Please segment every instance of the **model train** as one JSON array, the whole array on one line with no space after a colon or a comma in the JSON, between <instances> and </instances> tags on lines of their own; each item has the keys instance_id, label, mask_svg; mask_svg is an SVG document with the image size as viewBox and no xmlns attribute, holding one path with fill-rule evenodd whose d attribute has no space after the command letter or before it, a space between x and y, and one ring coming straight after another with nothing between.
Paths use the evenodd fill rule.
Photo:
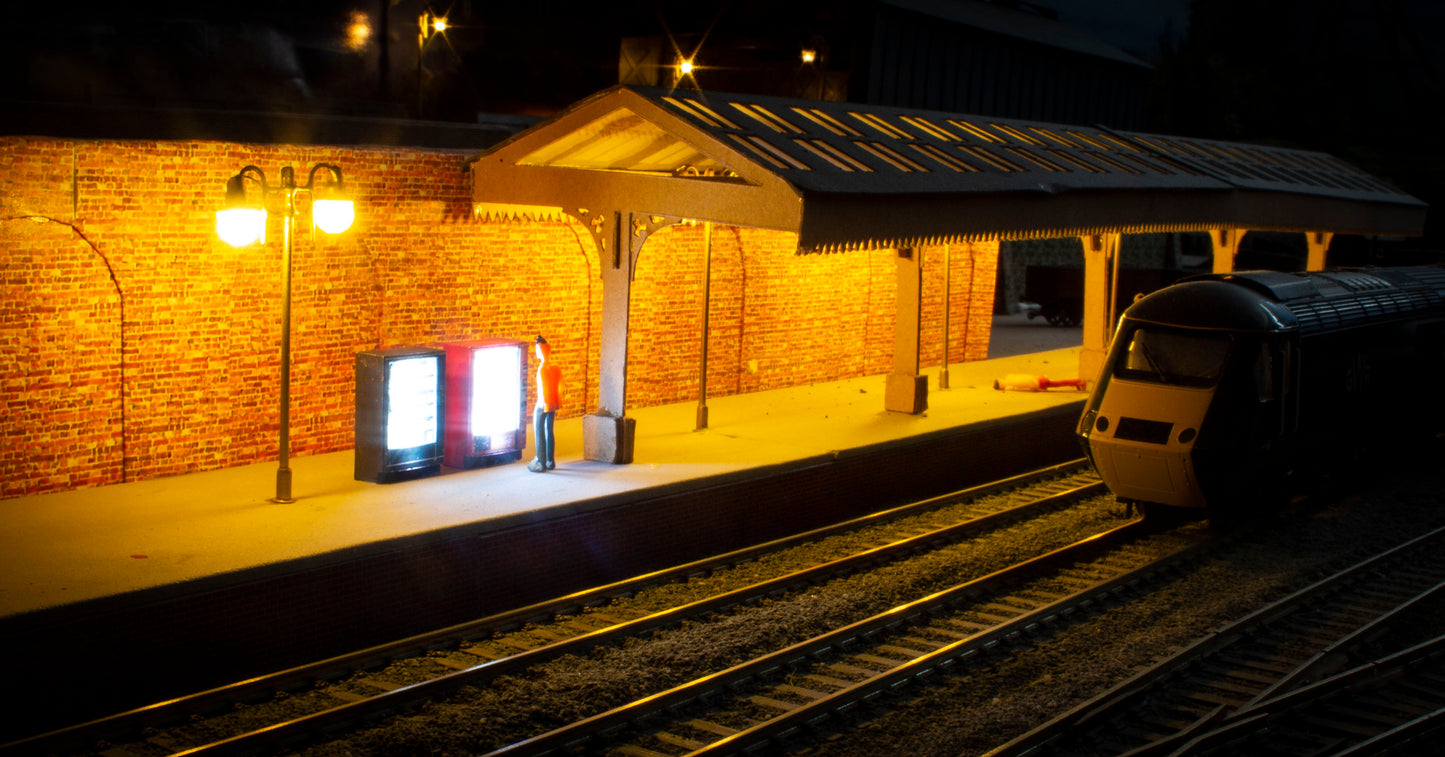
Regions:
<instances>
[{"instance_id":1,"label":"model train","mask_svg":"<svg viewBox=\"0 0 1445 757\"><path fill-rule=\"evenodd\" d=\"M1122 502L1208 509L1211 515L1231 514L1292 492L1294 479L1307 480L1323 469L1350 464L1361 454L1442 429L1445 401L1433 384L1445 367L1445 267L1413 267L1305 273L1247 272L1192 277L1137 300L1122 315L1103 369L1079 421L1078 436L1102 479Z\"/></svg>"}]
</instances>

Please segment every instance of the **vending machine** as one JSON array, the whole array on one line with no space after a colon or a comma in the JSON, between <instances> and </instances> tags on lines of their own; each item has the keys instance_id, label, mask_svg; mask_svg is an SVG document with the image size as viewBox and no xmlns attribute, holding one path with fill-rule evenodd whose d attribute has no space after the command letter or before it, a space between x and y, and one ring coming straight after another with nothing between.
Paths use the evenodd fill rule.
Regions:
<instances>
[{"instance_id":1,"label":"vending machine","mask_svg":"<svg viewBox=\"0 0 1445 757\"><path fill-rule=\"evenodd\" d=\"M444 345L446 361L445 465L455 468L475 468L516 461L521 457L526 441L527 344L520 341L496 338Z\"/></svg>"},{"instance_id":2,"label":"vending machine","mask_svg":"<svg viewBox=\"0 0 1445 757\"><path fill-rule=\"evenodd\" d=\"M400 347L358 353L356 357L355 448L355 479L381 483L439 473L443 457L442 415L445 401L445 352L439 349L420 347Z\"/></svg>"}]
</instances>

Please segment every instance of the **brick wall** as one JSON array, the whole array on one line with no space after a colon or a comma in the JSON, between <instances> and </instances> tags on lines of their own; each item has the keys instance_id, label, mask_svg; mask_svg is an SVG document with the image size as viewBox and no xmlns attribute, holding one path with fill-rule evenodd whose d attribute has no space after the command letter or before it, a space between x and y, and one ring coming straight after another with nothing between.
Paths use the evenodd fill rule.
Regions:
<instances>
[{"instance_id":1,"label":"brick wall","mask_svg":"<svg viewBox=\"0 0 1445 757\"><path fill-rule=\"evenodd\" d=\"M354 353L370 349L496 336L528 339L541 332L554 344L554 359L568 369L566 417L595 409L601 290L591 236L572 223L484 223L473 220L464 151L252 145L209 142L108 142L0 137L0 473L0 498L143 479L276 459L283 228L274 202L265 245L234 249L216 238L213 225L227 179L246 164L258 165L274 185L283 166L295 166L300 181L317 161L338 164L358 209L350 232L333 238L312 230L303 211L292 249L292 448L298 456L352 448ZM894 270L892 250L799 256L792 234L721 226L713 232L708 392L714 396L881 373L891 369ZM697 397L703 261L702 226L677 226L655 233L642 252L633 293L627 401L633 408ZM998 245L952 246L950 356L954 362L985 357ZM923 363L935 366L942 357L943 248L926 248Z\"/></svg>"},{"instance_id":2,"label":"brick wall","mask_svg":"<svg viewBox=\"0 0 1445 757\"><path fill-rule=\"evenodd\" d=\"M752 228L719 227L713 231L708 320L708 395L718 396L886 373L892 369L896 283L896 251L884 249L833 254L797 255L795 235ZM629 403L642 406L696 400L698 393L705 255L702 226L674 226L650 237L640 256L633 289L627 382ZM943 360L945 258L951 267L948 332L950 361L979 360L987 356L998 247L996 242L954 246L924 248L924 316L922 328L922 363L937 367Z\"/></svg>"}]
</instances>

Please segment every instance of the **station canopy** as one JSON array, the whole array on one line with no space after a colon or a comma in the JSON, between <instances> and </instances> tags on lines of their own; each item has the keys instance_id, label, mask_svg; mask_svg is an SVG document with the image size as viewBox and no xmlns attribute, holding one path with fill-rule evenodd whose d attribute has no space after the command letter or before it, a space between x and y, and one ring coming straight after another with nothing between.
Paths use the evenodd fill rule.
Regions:
<instances>
[{"instance_id":1,"label":"station canopy","mask_svg":"<svg viewBox=\"0 0 1445 757\"><path fill-rule=\"evenodd\" d=\"M586 217L612 211L797 232L801 252L906 247L993 238L1011 239L1170 231L1238 229L1414 236L1423 232L1426 204L1330 155L1313 151L931 111L695 91L617 87L598 93L473 159L474 210L484 217Z\"/></svg>"}]
</instances>

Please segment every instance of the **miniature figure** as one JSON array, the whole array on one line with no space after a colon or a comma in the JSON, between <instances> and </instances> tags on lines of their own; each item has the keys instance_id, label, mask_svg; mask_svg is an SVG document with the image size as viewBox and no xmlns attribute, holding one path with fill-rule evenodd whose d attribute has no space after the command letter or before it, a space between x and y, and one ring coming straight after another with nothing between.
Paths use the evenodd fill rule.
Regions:
<instances>
[{"instance_id":1,"label":"miniature figure","mask_svg":"<svg viewBox=\"0 0 1445 757\"><path fill-rule=\"evenodd\" d=\"M536 403L533 410L535 457L527 466L532 473L555 469L555 446L554 425L556 413L561 403L561 369L548 362L551 347L544 337L538 335L535 340L535 353L538 359Z\"/></svg>"},{"instance_id":2,"label":"miniature figure","mask_svg":"<svg viewBox=\"0 0 1445 757\"><path fill-rule=\"evenodd\" d=\"M1072 387L1082 391L1086 390L1086 382L1081 379L1050 379L1046 376L1027 374L1010 374L1001 380L995 380L994 388L1003 391L1044 391L1053 387Z\"/></svg>"}]
</instances>

